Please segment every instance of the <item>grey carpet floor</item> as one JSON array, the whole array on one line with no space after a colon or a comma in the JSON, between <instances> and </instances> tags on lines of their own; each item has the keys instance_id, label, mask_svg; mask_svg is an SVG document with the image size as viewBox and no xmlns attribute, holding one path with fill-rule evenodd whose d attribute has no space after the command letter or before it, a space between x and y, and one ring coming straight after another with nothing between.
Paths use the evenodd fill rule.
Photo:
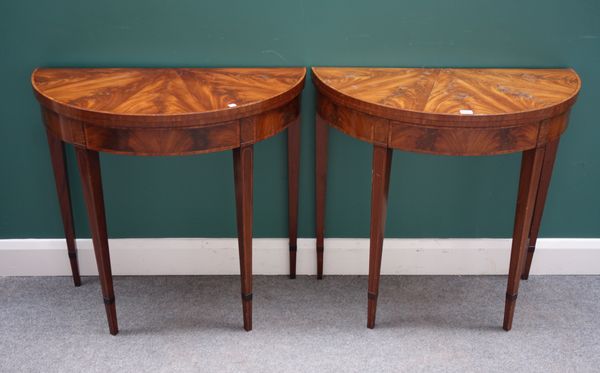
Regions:
<instances>
[{"instance_id":1,"label":"grey carpet floor","mask_svg":"<svg viewBox=\"0 0 600 373\"><path fill-rule=\"evenodd\" d=\"M0 278L0 372L368 372L428 371L535 372L600 371L600 276L535 276L522 283L512 332L501 330L506 279L498 276L389 276L382 277L376 329L366 329L366 276L330 276L321 281L306 277L290 280L282 276L254 276L254 331L243 332L238 276L173 277L115 277L120 332L117 337L109 336L97 278L84 278L82 287L74 288L69 277Z\"/></svg>"}]
</instances>

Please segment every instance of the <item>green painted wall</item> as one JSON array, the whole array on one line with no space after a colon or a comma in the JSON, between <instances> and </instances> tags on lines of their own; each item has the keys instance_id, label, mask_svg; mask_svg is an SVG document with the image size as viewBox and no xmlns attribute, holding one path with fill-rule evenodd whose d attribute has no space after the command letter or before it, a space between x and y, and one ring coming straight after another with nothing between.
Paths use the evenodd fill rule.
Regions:
<instances>
[{"instance_id":1,"label":"green painted wall","mask_svg":"<svg viewBox=\"0 0 600 373\"><path fill-rule=\"evenodd\" d=\"M544 237L600 237L600 124L595 114L600 104L600 2L596 0L506 0L334 1L322 0L214 1L180 0L40 1L0 1L0 238L61 237L62 231L46 144L36 103L29 84L29 73L37 66L265 66L358 65L371 66L574 67L582 77L583 87L568 130L561 144L542 229ZM231 153L169 158L101 155L109 232L114 237L235 236L233 179ZM398 153L394 155L387 237L507 237L511 234L520 156L461 158ZM331 137L327 227L328 236L364 237L368 235L371 148L366 144L334 132ZM255 146L255 236L260 237L287 236L286 171L285 134ZM300 236L314 237L313 142L314 91L309 79L303 98ZM72 150L69 155L77 228L80 236L89 235Z\"/></svg>"}]
</instances>

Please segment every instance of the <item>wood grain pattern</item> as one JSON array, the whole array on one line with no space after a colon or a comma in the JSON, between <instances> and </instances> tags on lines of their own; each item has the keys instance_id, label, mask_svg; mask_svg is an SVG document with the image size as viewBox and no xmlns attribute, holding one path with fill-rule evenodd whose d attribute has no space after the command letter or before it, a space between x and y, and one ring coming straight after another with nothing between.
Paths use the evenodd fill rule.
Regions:
<instances>
[{"instance_id":1,"label":"wood grain pattern","mask_svg":"<svg viewBox=\"0 0 600 373\"><path fill-rule=\"evenodd\" d=\"M544 119L563 113L574 103L581 84L578 75L571 69L447 69L353 68L313 67L313 80L320 93L329 97L335 102L369 114L401 122L428 123L443 126L490 126ZM459 114L462 109L474 111L472 116Z\"/></svg>"},{"instance_id":2,"label":"wood grain pattern","mask_svg":"<svg viewBox=\"0 0 600 373\"><path fill-rule=\"evenodd\" d=\"M406 69L384 68L313 68L314 82L317 88L317 112L333 126L349 135L374 144L414 152L453 155L489 155L523 151L554 140L566 129L570 107L575 102L581 81L573 70L563 69ZM461 114L460 110L472 110L472 115Z\"/></svg>"},{"instance_id":3,"label":"wood grain pattern","mask_svg":"<svg viewBox=\"0 0 600 373\"><path fill-rule=\"evenodd\" d=\"M63 141L94 150L122 154L149 155L183 155L221 151L263 140L282 131L299 117L300 94L304 84L305 68L177 69L142 69L114 68L110 69L36 69L32 75L32 85L42 108L45 123L49 130Z\"/></svg>"},{"instance_id":4,"label":"wood grain pattern","mask_svg":"<svg viewBox=\"0 0 600 373\"><path fill-rule=\"evenodd\" d=\"M327 120L330 125L352 137L375 144L387 146L389 133L389 120L369 114L344 106L335 104L333 101L324 95L317 94L317 111L321 117Z\"/></svg>"},{"instance_id":5,"label":"wood grain pattern","mask_svg":"<svg viewBox=\"0 0 600 373\"><path fill-rule=\"evenodd\" d=\"M32 86L40 103L53 111L68 117L102 125L143 126L176 126L199 125L234 120L270 110L288 102L299 94L303 86L305 74L304 68L159 68L95 68L91 69L75 68L38 68L31 75Z\"/></svg>"},{"instance_id":6,"label":"wood grain pattern","mask_svg":"<svg viewBox=\"0 0 600 373\"><path fill-rule=\"evenodd\" d=\"M41 111L45 126L51 134L64 142L85 147L86 143L85 134L85 128L83 122L65 117L59 115L52 111L42 107Z\"/></svg>"},{"instance_id":7,"label":"wood grain pattern","mask_svg":"<svg viewBox=\"0 0 600 373\"><path fill-rule=\"evenodd\" d=\"M537 238L559 138L567 127L570 110L576 99L581 85L580 79L574 71L569 69L447 69L314 67L312 79L317 89L316 142L316 222L318 275L322 275L324 242L325 191L327 171L327 124L351 136L373 144L371 223L367 327L373 328L375 324L389 179L389 170L393 148L414 152L448 155L490 155L517 152L523 152L523 156L515 221L503 327L507 330L511 330L520 278L527 279Z\"/></svg>"},{"instance_id":8,"label":"wood grain pattern","mask_svg":"<svg viewBox=\"0 0 600 373\"><path fill-rule=\"evenodd\" d=\"M253 144L279 133L291 124L288 140L289 189L290 275L295 276L295 252L297 236L298 184L300 131L300 95L305 79L305 68L142 69L130 68L95 69L42 69L34 70L31 78L33 89L40 104L48 138L75 284L79 283L75 244L64 158L64 142L75 145L108 321L110 334L118 334L118 328L110 262L98 152L151 156L180 155L214 152L233 149L243 313L245 330L252 330L252 278Z\"/></svg>"},{"instance_id":9,"label":"wood grain pattern","mask_svg":"<svg viewBox=\"0 0 600 373\"><path fill-rule=\"evenodd\" d=\"M424 153L448 155L488 155L508 153L534 148L538 139L539 123L533 123L510 127L472 128L458 127L454 128L446 127L437 127L396 122L391 122L389 137L389 146L403 150Z\"/></svg>"},{"instance_id":10,"label":"wood grain pattern","mask_svg":"<svg viewBox=\"0 0 600 373\"><path fill-rule=\"evenodd\" d=\"M158 155L179 155L221 151L235 148L240 146L240 126L238 121L232 121L213 126L162 128L142 128L138 127L130 128L110 127L90 125L85 125L85 133L87 144L87 148L95 150L120 154L132 154L145 156Z\"/></svg>"}]
</instances>

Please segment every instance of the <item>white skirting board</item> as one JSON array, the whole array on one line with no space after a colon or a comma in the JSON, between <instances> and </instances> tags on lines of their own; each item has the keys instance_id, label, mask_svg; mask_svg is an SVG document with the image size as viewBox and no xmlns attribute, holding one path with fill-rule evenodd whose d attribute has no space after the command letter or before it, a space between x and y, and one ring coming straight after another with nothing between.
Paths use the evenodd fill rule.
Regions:
<instances>
[{"instance_id":1,"label":"white skirting board","mask_svg":"<svg viewBox=\"0 0 600 373\"><path fill-rule=\"evenodd\" d=\"M113 275L230 275L239 274L237 238L135 238L135 239L109 239ZM384 241L382 274L391 275L494 275L507 273L510 254L511 239L395 239L391 238ZM58 276L71 275L65 241L61 239L0 239L0 276ZM559 238L539 239L530 274L565 275L600 274L600 238L585 239ZM324 271L326 275L364 275L368 273L368 256L369 240L365 238L331 238L325 240ZM253 273L259 275L285 275L289 272L287 239L277 238L255 238L253 242ZM316 271L315 239L298 239L297 275L314 275ZM96 275L97 271L90 239L77 239L81 275Z\"/></svg>"}]
</instances>

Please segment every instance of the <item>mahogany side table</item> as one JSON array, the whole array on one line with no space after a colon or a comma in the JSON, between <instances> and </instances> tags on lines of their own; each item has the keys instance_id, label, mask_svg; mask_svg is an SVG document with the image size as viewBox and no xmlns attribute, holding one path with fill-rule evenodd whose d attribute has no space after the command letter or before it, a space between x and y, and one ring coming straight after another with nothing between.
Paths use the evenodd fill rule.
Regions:
<instances>
[{"instance_id":1,"label":"mahogany side table","mask_svg":"<svg viewBox=\"0 0 600 373\"><path fill-rule=\"evenodd\" d=\"M581 83L577 74L571 69L429 69L407 68L350 68L316 67L312 69L314 83L318 92L316 124L316 220L318 277L322 279L323 263L328 124L348 135L373 144L370 244L368 295L368 328L374 328L379 284L391 161L394 149L422 153L465 156L491 155L518 152L522 152L522 158L506 296L503 328L507 331L511 329L520 279L527 279L539 231L540 223L560 136L567 127L569 112L576 99Z\"/></svg>"},{"instance_id":2,"label":"mahogany side table","mask_svg":"<svg viewBox=\"0 0 600 373\"><path fill-rule=\"evenodd\" d=\"M295 276L297 225L299 150L300 132L299 119L300 97L305 78L305 68L179 68L147 69L143 68L63 69L38 68L32 74L31 80L36 97L40 103L48 140L74 283L79 287L80 281L64 147L64 142L74 145L81 178L110 333L116 335L118 330L105 216L99 157L99 152L147 156L185 155L232 150L235 186L244 329L248 331L252 329L252 231L253 209L253 144L288 129L289 228L290 278Z\"/></svg>"}]
</instances>

